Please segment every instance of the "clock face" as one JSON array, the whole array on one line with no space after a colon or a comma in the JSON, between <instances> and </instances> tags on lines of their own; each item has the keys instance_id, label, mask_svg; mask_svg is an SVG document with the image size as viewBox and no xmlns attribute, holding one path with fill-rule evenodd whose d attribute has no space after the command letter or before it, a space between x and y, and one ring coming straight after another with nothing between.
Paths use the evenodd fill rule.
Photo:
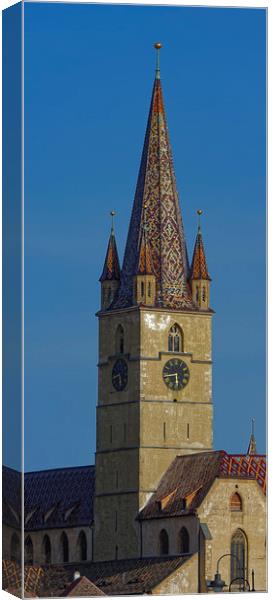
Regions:
<instances>
[{"instance_id":1,"label":"clock face","mask_svg":"<svg viewBox=\"0 0 273 600\"><path fill-rule=\"evenodd\" d=\"M186 386L188 382L190 377L190 373L188 367L185 362L177 358L174 358L167 361L163 369L163 379L166 385L172 390L180 390Z\"/></svg>"},{"instance_id":2,"label":"clock face","mask_svg":"<svg viewBox=\"0 0 273 600\"><path fill-rule=\"evenodd\" d=\"M126 361L123 359L118 359L115 363L112 370L112 383L114 387L117 391L122 391L126 386L128 379L128 367Z\"/></svg>"}]
</instances>

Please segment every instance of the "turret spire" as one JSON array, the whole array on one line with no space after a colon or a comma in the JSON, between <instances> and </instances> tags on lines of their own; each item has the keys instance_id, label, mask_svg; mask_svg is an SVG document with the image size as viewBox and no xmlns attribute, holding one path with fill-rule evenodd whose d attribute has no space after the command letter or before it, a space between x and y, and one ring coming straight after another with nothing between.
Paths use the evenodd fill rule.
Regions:
<instances>
[{"instance_id":1,"label":"turret spire","mask_svg":"<svg viewBox=\"0 0 273 600\"><path fill-rule=\"evenodd\" d=\"M209 309L210 283L211 279L209 275L207 265L201 229L201 216L204 212L200 209L197 210L198 220L198 227L191 267L191 277L190 275L191 282L192 294L195 305L201 310L205 310Z\"/></svg>"},{"instance_id":2,"label":"turret spire","mask_svg":"<svg viewBox=\"0 0 273 600\"><path fill-rule=\"evenodd\" d=\"M110 281L113 280L120 281L120 267L118 254L115 237L114 230L114 221L115 211L110 211L111 219L111 230L107 250L103 269L102 274L100 278L100 283L106 280Z\"/></svg>"},{"instance_id":3,"label":"turret spire","mask_svg":"<svg viewBox=\"0 0 273 600\"><path fill-rule=\"evenodd\" d=\"M253 418L251 420L251 433L248 447L247 451L247 455L254 455L257 453L256 446L256 441L254 433L254 426L255 422Z\"/></svg>"},{"instance_id":4,"label":"turret spire","mask_svg":"<svg viewBox=\"0 0 273 600\"><path fill-rule=\"evenodd\" d=\"M201 216L203 213L203 211L199 209L197 210L198 220L198 228L196 240L193 254L191 270L191 279L200 279L211 280L208 271L203 241L202 237L201 224Z\"/></svg>"},{"instance_id":5,"label":"turret spire","mask_svg":"<svg viewBox=\"0 0 273 600\"><path fill-rule=\"evenodd\" d=\"M145 218L147 223L146 240L150 249L156 282L155 305L172 309L194 309L189 282L189 268L185 238L176 184L171 150L164 107L159 66L159 54L161 45L158 41L155 45L157 53L156 72L143 150L125 252L119 293L114 303L114 308L130 306L133 302L133 278L137 270L138 252Z\"/></svg>"},{"instance_id":6,"label":"turret spire","mask_svg":"<svg viewBox=\"0 0 273 600\"><path fill-rule=\"evenodd\" d=\"M111 219L111 229L103 270L100 278L101 286L101 308L106 311L111 305L115 298L120 285L120 267L118 254L114 231L114 221L115 211L110 211Z\"/></svg>"}]
</instances>

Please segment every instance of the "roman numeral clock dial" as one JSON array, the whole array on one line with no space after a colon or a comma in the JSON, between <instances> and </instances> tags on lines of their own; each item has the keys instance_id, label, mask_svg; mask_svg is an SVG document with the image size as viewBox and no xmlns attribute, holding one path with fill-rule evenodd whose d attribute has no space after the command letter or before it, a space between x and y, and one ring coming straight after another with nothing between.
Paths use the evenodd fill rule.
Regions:
<instances>
[{"instance_id":1,"label":"roman numeral clock dial","mask_svg":"<svg viewBox=\"0 0 273 600\"><path fill-rule=\"evenodd\" d=\"M184 388L189 382L190 374L188 367L185 362L179 359L174 358L167 361L164 366L162 376L163 374L163 379L167 387L172 390L180 390Z\"/></svg>"}]
</instances>

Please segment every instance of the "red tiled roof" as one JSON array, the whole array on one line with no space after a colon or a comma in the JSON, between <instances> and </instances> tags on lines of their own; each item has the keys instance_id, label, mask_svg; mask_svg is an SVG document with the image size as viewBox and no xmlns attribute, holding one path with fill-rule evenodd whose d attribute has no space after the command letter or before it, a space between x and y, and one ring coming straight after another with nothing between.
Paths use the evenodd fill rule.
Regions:
<instances>
[{"instance_id":1,"label":"red tiled roof","mask_svg":"<svg viewBox=\"0 0 273 600\"><path fill-rule=\"evenodd\" d=\"M119 281L120 277L120 267L118 254L115 237L115 236L112 230L111 232L109 240L102 274L100 278L100 282L107 280L115 280Z\"/></svg>"},{"instance_id":2,"label":"red tiled roof","mask_svg":"<svg viewBox=\"0 0 273 600\"><path fill-rule=\"evenodd\" d=\"M265 493L266 464L264 456L229 455L223 451L207 452L178 456L174 460L163 476L157 489L139 515L139 519L160 518L167 516L176 516L188 514L195 510L202 502L216 477L232 477L248 479L256 479Z\"/></svg>"},{"instance_id":3,"label":"red tiled roof","mask_svg":"<svg viewBox=\"0 0 273 600\"><path fill-rule=\"evenodd\" d=\"M66 573L68 582L72 580L75 570L79 569L80 573L94 583L107 595L128 595L149 593L163 580L178 568L188 561L192 555L184 556L145 558L96 562L83 563L64 566ZM60 590L61 586L55 580L56 589ZM54 569L53 565L50 570ZM46 596L46 589L44 591Z\"/></svg>"},{"instance_id":4,"label":"red tiled roof","mask_svg":"<svg viewBox=\"0 0 273 600\"><path fill-rule=\"evenodd\" d=\"M194 249L192 262L191 269L191 279L205 279L210 280L210 277L208 271L205 254L204 246L201 231L199 228L197 235Z\"/></svg>"},{"instance_id":5,"label":"red tiled roof","mask_svg":"<svg viewBox=\"0 0 273 600\"><path fill-rule=\"evenodd\" d=\"M106 595L100 589L85 576L81 576L73 581L65 590L60 596L86 597L101 596Z\"/></svg>"},{"instance_id":6,"label":"red tiled roof","mask_svg":"<svg viewBox=\"0 0 273 600\"><path fill-rule=\"evenodd\" d=\"M2 586L4 590L9 591L14 594L17 591L21 596L22 576L22 569L20 564L10 560L2 560ZM42 568L38 566L24 566L24 592L30 597L38 595L44 572Z\"/></svg>"}]
</instances>

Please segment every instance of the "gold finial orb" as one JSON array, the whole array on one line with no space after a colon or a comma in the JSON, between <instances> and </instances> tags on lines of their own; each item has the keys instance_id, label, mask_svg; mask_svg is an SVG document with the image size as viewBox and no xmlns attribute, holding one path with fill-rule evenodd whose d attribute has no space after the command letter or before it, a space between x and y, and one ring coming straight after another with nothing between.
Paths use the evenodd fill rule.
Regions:
<instances>
[{"instance_id":1,"label":"gold finial orb","mask_svg":"<svg viewBox=\"0 0 273 600\"><path fill-rule=\"evenodd\" d=\"M200 217L203 213L203 210L199 209L198 208L197 213Z\"/></svg>"},{"instance_id":2,"label":"gold finial orb","mask_svg":"<svg viewBox=\"0 0 273 600\"><path fill-rule=\"evenodd\" d=\"M160 42L156 42L154 45L154 48L158 50L160 50L162 48L162 44Z\"/></svg>"},{"instance_id":3,"label":"gold finial orb","mask_svg":"<svg viewBox=\"0 0 273 600\"><path fill-rule=\"evenodd\" d=\"M116 213L113 209L110 213L110 214L113 218L116 214Z\"/></svg>"}]
</instances>

